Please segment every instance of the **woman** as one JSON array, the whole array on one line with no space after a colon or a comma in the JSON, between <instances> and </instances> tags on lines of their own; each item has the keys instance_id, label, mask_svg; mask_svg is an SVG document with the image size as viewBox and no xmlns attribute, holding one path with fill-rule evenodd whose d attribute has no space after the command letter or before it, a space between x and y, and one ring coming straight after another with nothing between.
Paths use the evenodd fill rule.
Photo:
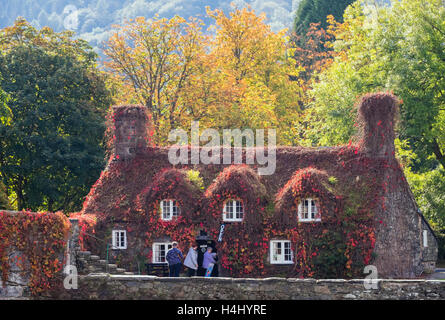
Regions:
<instances>
[{"instance_id":1,"label":"woman","mask_svg":"<svg viewBox=\"0 0 445 320\"><path fill-rule=\"evenodd\" d=\"M190 248L185 259L184 264L188 269L187 275L190 277L196 275L196 272L198 268L198 264L197 259L198 255L197 250L197 244L193 244Z\"/></svg>"},{"instance_id":2,"label":"woman","mask_svg":"<svg viewBox=\"0 0 445 320\"><path fill-rule=\"evenodd\" d=\"M205 277L210 277L212 273L214 266L216 262L216 253L212 253L212 247L208 247L203 259L203 268L206 269Z\"/></svg>"}]
</instances>

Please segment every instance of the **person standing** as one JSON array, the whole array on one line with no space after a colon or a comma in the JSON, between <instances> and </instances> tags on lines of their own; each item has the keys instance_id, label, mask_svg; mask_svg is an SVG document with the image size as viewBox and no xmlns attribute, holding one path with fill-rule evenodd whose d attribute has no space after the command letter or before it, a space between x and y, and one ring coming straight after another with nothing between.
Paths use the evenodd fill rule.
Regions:
<instances>
[{"instance_id":1,"label":"person standing","mask_svg":"<svg viewBox=\"0 0 445 320\"><path fill-rule=\"evenodd\" d=\"M216 263L215 256L216 255L212 253L212 247L208 247L206 252L204 255L202 268L206 269L205 277L210 277L215 263Z\"/></svg>"},{"instance_id":2,"label":"person standing","mask_svg":"<svg viewBox=\"0 0 445 320\"><path fill-rule=\"evenodd\" d=\"M179 274L181 269L183 256L181 251L177 248L178 244L177 242L173 242L172 244L172 248L167 252L166 259L169 265L169 276L172 277L179 277Z\"/></svg>"},{"instance_id":3,"label":"person standing","mask_svg":"<svg viewBox=\"0 0 445 320\"><path fill-rule=\"evenodd\" d=\"M184 261L184 265L188 268L188 271L187 276L192 277L190 276L195 276L198 268L198 264L197 260L198 256L197 250L198 246L195 242L190 248Z\"/></svg>"}]
</instances>

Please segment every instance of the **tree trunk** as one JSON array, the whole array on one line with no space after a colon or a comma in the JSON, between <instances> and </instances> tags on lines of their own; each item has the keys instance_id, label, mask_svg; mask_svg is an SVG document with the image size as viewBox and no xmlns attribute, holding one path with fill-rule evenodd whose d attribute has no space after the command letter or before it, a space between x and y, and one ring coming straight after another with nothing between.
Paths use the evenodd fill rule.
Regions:
<instances>
[{"instance_id":1,"label":"tree trunk","mask_svg":"<svg viewBox=\"0 0 445 320\"><path fill-rule=\"evenodd\" d=\"M20 211L24 209L24 200L23 191L21 187L20 186L16 186L14 189L15 193L16 191L17 201L17 207L18 211Z\"/></svg>"},{"instance_id":2,"label":"tree trunk","mask_svg":"<svg viewBox=\"0 0 445 320\"><path fill-rule=\"evenodd\" d=\"M433 139L432 144L432 149L434 154L436 158L440 163L445 170L445 157L443 153L441 152L439 144L438 144L436 139Z\"/></svg>"}]
</instances>

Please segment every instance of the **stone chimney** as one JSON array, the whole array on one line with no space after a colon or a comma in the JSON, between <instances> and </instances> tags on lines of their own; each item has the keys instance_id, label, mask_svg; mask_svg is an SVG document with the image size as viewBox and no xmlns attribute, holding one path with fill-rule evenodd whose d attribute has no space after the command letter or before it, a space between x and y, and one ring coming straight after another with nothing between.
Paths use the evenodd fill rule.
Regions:
<instances>
[{"instance_id":1,"label":"stone chimney","mask_svg":"<svg viewBox=\"0 0 445 320\"><path fill-rule=\"evenodd\" d=\"M358 123L359 129L358 134L360 149L364 152L371 156L378 157L394 157L395 150L394 145L395 133L394 129L395 123L395 119L398 109L398 100L394 95L387 93L377 93L373 94L368 94L362 97L358 109Z\"/></svg>"},{"instance_id":2,"label":"stone chimney","mask_svg":"<svg viewBox=\"0 0 445 320\"><path fill-rule=\"evenodd\" d=\"M130 160L135 156L144 152L147 146L148 133L148 116L146 107L139 105L124 105L122 106L117 106L113 107L113 112L115 148L115 160L121 161Z\"/></svg>"}]
</instances>

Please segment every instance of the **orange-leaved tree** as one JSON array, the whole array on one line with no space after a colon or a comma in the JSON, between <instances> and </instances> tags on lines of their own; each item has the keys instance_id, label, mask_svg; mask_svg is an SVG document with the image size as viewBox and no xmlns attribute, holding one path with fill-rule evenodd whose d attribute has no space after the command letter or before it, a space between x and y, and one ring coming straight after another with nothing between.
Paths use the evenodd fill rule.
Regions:
<instances>
[{"instance_id":1,"label":"orange-leaved tree","mask_svg":"<svg viewBox=\"0 0 445 320\"><path fill-rule=\"evenodd\" d=\"M204 53L204 42L206 38L201 31L202 22L196 19L186 20L177 16L169 19L156 17L148 20L142 17L131 20L122 26L115 26L115 31L110 38L104 51L109 60L105 64L122 83L125 89L125 97L118 97L119 102L136 102L145 105L151 113L156 128L154 139L158 143L165 141L168 131L179 125L179 119L186 117L191 111L187 109L194 106L185 104L181 100L184 94L189 88L189 77L196 72L197 62Z\"/></svg>"},{"instance_id":2,"label":"orange-leaved tree","mask_svg":"<svg viewBox=\"0 0 445 320\"><path fill-rule=\"evenodd\" d=\"M155 130L154 141L160 145L166 142L169 130L180 127L186 129L190 128L190 120L200 120L200 129L211 128L221 129L226 128L276 128L279 144L294 144L295 140L292 131L299 113L298 100L302 96L299 84L291 81L291 77L299 74L295 67L295 61L290 57L286 31L273 32L266 23L264 15L257 15L249 8L233 10L228 17L220 10L211 10L207 7L207 13L214 22L206 36L201 31L201 22L197 20L185 20L177 16L169 20L155 18L147 21L143 18L139 18L118 28L108 42L105 52L110 59L106 64L118 80L124 84L124 89L120 89L120 101L144 103L153 115Z\"/></svg>"}]
</instances>

